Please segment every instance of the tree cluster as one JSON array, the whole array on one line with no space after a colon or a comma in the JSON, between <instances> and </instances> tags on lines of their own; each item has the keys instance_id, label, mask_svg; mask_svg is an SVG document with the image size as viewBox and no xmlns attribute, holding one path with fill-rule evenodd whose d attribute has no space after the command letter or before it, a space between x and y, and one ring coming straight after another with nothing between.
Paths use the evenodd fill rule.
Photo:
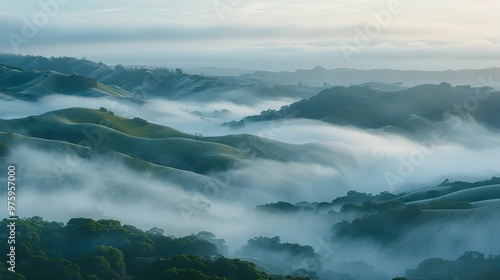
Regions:
<instances>
[{"instance_id":1,"label":"tree cluster","mask_svg":"<svg viewBox=\"0 0 500 280\"><path fill-rule=\"evenodd\" d=\"M427 259L421 262L416 269L408 269L405 276L413 280L436 279L450 279L473 280L495 280L500 279L500 255L485 257L485 255L476 251L468 251L455 260L447 260L439 258L433 258Z\"/></svg>"},{"instance_id":2,"label":"tree cluster","mask_svg":"<svg viewBox=\"0 0 500 280\"><path fill-rule=\"evenodd\" d=\"M179 238L164 235L162 229L155 228L145 231L129 225L122 225L119 221L103 219L97 221L85 218L72 218L67 224L46 221L39 216L16 221L16 273L8 271L5 265L7 260L5 254L1 257L0 272L0 279L19 280L27 279L80 280L114 279L119 275L125 280L133 276L137 280L170 279L221 279L263 279L285 279L279 276L270 276L256 269L255 264L237 259L229 259L221 256L218 252L227 252L224 239L217 239L211 232L201 232L197 234ZM3 253L8 251L7 242L2 242L0 249ZM0 226L5 227L9 222L5 219L0 222Z\"/></svg>"}]
</instances>

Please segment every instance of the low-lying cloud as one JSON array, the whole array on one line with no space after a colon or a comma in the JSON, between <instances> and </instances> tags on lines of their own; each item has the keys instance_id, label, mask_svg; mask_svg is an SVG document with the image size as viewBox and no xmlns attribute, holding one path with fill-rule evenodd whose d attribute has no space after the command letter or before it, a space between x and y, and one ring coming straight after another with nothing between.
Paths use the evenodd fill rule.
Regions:
<instances>
[{"instance_id":1,"label":"low-lying cloud","mask_svg":"<svg viewBox=\"0 0 500 280\"><path fill-rule=\"evenodd\" d=\"M206 136L217 136L238 133L246 133L281 142L295 145L287 151L274 151L276 145L272 147L264 143L247 143L255 145L264 152L278 153L290 162L280 162L254 159L248 164L230 172L229 176L235 188L256 190L261 188L266 193L283 194L269 198L274 199L297 201L306 199L317 200L330 193L334 196L342 194L347 188L371 192L391 191L395 192L404 191L411 187L435 185L445 179L474 180L488 178L500 173L495 161L500 155L500 141L497 133L474 123L470 124L464 123L454 130L445 122L437 124L442 130L442 140L438 144L432 139L415 140L404 136L379 130L366 130L350 127L333 125L313 120L289 119L267 122L247 124L243 129L235 130L219 126L222 122L237 119L250 114L256 114L268 108L277 108L288 102L283 100L267 101L254 105L239 105L229 102L214 102L202 103L161 100L147 100L142 104L123 102L105 98L84 98L55 95L42 98L39 102L9 101L1 100L4 109L0 114L3 119L24 117L75 106L94 108L105 107L116 114L130 118L141 117L151 122L169 126L192 134L197 133ZM387 180L387 172L397 176L396 184L389 184Z\"/></svg>"},{"instance_id":2,"label":"low-lying cloud","mask_svg":"<svg viewBox=\"0 0 500 280\"><path fill-rule=\"evenodd\" d=\"M131 118L137 116L152 122L170 126L184 131L212 136L225 135L229 133L247 133L280 142L249 142L265 153L276 153L288 160L281 161L252 157L233 169L208 175L227 185L237 194L229 198L219 193L199 193L188 191L174 180L162 179L127 167L118 158L95 154L81 162L76 168L64 166L65 153L58 151L48 151L37 147L22 145L13 148L5 162L16 164L19 171L19 216L39 215L50 220L67 221L71 217L111 218L146 229L156 226L164 228L166 233L180 236L203 230L208 230L225 239L231 253L236 252L247 240L256 236L280 236L282 241L313 246L319 253L325 245L319 240L330 233L331 226L346 217L327 215L318 215L312 212L293 214L272 214L253 211L256 205L281 201L296 203L303 201L316 202L328 202L350 190L372 193L387 191L398 193L436 185L446 179L476 181L500 175L497 160L500 156L500 138L497 133L476 124L465 124L454 130L444 122L437 125L446 132L446 140L426 146L419 140L379 130L365 130L308 120L288 120L248 124L243 129L232 131L225 127L219 127L220 123L281 106L283 101L272 101L250 106L237 105L227 102L215 102L202 104L163 100L150 100L143 104L123 103L104 98L89 98L50 96L35 103L2 100L1 119L16 118L74 106L95 108L105 107L119 115ZM443 234L436 236L440 225L432 225L404 236L400 244L387 247L368 241L331 245L331 253L324 255L323 261L333 267L341 261L365 261L385 271L403 272L403 268L414 266L423 258L434 256L455 257L465 250L480 250L487 253L496 253L475 237L489 238L488 231L498 225L485 218L451 222ZM426 245L427 251L408 255L409 242ZM387 179L388 172L398 177L395 184L390 184ZM499 241L493 237L490 241L496 246ZM227 114L212 114L227 109Z\"/></svg>"}]
</instances>

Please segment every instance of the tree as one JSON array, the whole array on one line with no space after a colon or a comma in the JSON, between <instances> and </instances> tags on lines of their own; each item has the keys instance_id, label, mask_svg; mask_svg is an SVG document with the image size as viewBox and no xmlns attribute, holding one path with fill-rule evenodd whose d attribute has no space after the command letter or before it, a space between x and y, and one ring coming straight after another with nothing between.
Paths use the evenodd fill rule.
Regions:
<instances>
[{"instance_id":1,"label":"tree","mask_svg":"<svg viewBox=\"0 0 500 280\"><path fill-rule=\"evenodd\" d=\"M299 277L301 277L309 279L318 279L318 277L317 273L313 271L309 271L303 268L298 269L294 270L292 276Z\"/></svg>"},{"instance_id":2,"label":"tree","mask_svg":"<svg viewBox=\"0 0 500 280\"><path fill-rule=\"evenodd\" d=\"M107 246L101 245L96 252L95 255L104 257L109 263L111 268L114 269L120 269L124 267L125 266L125 262L123 253L118 249L111 246Z\"/></svg>"},{"instance_id":3,"label":"tree","mask_svg":"<svg viewBox=\"0 0 500 280\"><path fill-rule=\"evenodd\" d=\"M194 138L195 140L199 140L202 136L202 134L200 133L194 133Z\"/></svg>"},{"instance_id":4,"label":"tree","mask_svg":"<svg viewBox=\"0 0 500 280\"><path fill-rule=\"evenodd\" d=\"M63 280L82 280L79 266L74 264L67 260L58 260L42 256L35 256L27 261L27 262L24 266L19 268L19 271L26 276L27 279L40 279Z\"/></svg>"},{"instance_id":5,"label":"tree","mask_svg":"<svg viewBox=\"0 0 500 280\"><path fill-rule=\"evenodd\" d=\"M185 270L181 269L178 269L174 267L175 268L170 268L161 274L159 276L157 279L176 280L183 280L187 279L194 280L209 280L210 278L206 275L200 271L195 269L189 269Z\"/></svg>"},{"instance_id":6,"label":"tree","mask_svg":"<svg viewBox=\"0 0 500 280\"><path fill-rule=\"evenodd\" d=\"M80 267L82 276L83 275L93 275L97 276L101 278L105 278L108 274L110 270L111 266L108 260L107 260L102 256L90 256L88 257L83 257L78 260L78 264Z\"/></svg>"},{"instance_id":7,"label":"tree","mask_svg":"<svg viewBox=\"0 0 500 280\"><path fill-rule=\"evenodd\" d=\"M279 201L280 202L261 205L256 207L257 210L260 210L273 213L291 213L296 212L301 210L301 208L287 202Z\"/></svg>"},{"instance_id":8,"label":"tree","mask_svg":"<svg viewBox=\"0 0 500 280\"><path fill-rule=\"evenodd\" d=\"M466 263L477 261L482 261L485 259L485 255L483 253L476 251L466 251L463 255L458 258L457 261L461 262Z\"/></svg>"},{"instance_id":9,"label":"tree","mask_svg":"<svg viewBox=\"0 0 500 280\"><path fill-rule=\"evenodd\" d=\"M84 280L103 280L103 279L98 277L98 276L91 274L93 275L88 275L84 277Z\"/></svg>"},{"instance_id":10,"label":"tree","mask_svg":"<svg viewBox=\"0 0 500 280\"><path fill-rule=\"evenodd\" d=\"M3 262L0 262L0 279L5 280L26 280L25 276L21 275L21 274L9 271Z\"/></svg>"},{"instance_id":11,"label":"tree","mask_svg":"<svg viewBox=\"0 0 500 280\"><path fill-rule=\"evenodd\" d=\"M134 123L135 123L140 126L147 126L148 124L147 120L137 117L134 117L133 119Z\"/></svg>"},{"instance_id":12,"label":"tree","mask_svg":"<svg viewBox=\"0 0 500 280\"><path fill-rule=\"evenodd\" d=\"M257 270L254 264L236 259L226 259L217 254L217 246L226 248L224 239L218 239L213 233L202 231L195 235L178 238L163 235L163 231L157 228L147 233L133 226L123 225L118 221L107 219L96 221L91 219L79 218L71 219L65 227L62 223L45 221L40 217L26 218L17 221L19 233L16 245L16 257L22 255L16 267L17 274L9 272L4 263L0 263L0 279L13 280L40 279L63 280L103 280L118 276L114 271L120 271L125 275L125 263L131 270L131 275L145 275L144 279L199 279L203 280L248 279L264 280L277 279ZM302 248L297 244L284 243L280 246L290 246L289 252ZM9 221L4 218L0 223L5 227ZM280 244L279 237L269 238ZM164 257L170 259L158 259L154 257ZM0 248L5 248L5 243Z\"/></svg>"},{"instance_id":13,"label":"tree","mask_svg":"<svg viewBox=\"0 0 500 280\"><path fill-rule=\"evenodd\" d=\"M6 155L9 148L8 144L3 142L0 142L0 157L2 157L2 155Z\"/></svg>"},{"instance_id":14,"label":"tree","mask_svg":"<svg viewBox=\"0 0 500 280\"><path fill-rule=\"evenodd\" d=\"M226 277L230 279L237 279L238 272L238 268L234 261L230 259L228 259L224 257L220 257L215 261L211 267L211 273L215 275L219 275L223 277Z\"/></svg>"},{"instance_id":15,"label":"tree","mask_svg":"<svg viewBox=\"0 0 500 280\"><path fill-rule=\"evenodd\" d=\"M183 69L177 68L175 70L175 75L180 76L184 75L183 71L181 70Z\"/></svg>"},{"instance_id":16,"label":"tree","mask_svg":"<svg viewBox=\"0 0 500 280\"><path fill-rule=\"evenodd\" d=\"M500 269L493 269L483 274L478 280L496 280L500 279Z\"/></svg>"},{"instance_id":17,"label":"tree","mask_svg":"<svg viewBox=\"0 0 500 280\"><path fill-rule=\"evenodd\" d=\"M156 236L163 236L164 234L164 230L160 228L156 227L154 227L150 229L145 232L149 235Z\"/></svg>"},{"instance_id":18,"label":"tree","mask_svg":"<svg viewBox=\"0 0 500 280\"><path fill-rule=\"evenodd\" d=\"M218 239L213 233L206 231L201 231L194 235L194 236L198 238L209 242L215 245L216 245L218 253L221 254L227 254L228 252L228 247L227 247L224 239Z\"/></svg>"},{"instance_id":19,"label":"tree","mask_svg":"<svg viewBox=\"0 0 500 280\"><path fill-rule=\"evenodd\" d=\"M247 241L247 246L250 248L261 249L274 250L279 247L281 243L280 241L280 237L276 236L272 238L265 237L259 236L261 237L256 237Z\"/></svg>"}]
</instances>

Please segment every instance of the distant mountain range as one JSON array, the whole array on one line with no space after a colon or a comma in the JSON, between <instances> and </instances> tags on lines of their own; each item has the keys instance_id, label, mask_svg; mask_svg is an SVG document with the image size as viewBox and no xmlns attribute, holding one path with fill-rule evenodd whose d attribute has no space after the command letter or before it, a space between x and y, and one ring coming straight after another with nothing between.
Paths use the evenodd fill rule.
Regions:
<instances>
[{"instance_id":1,"label":"distant mountain range","mask_svg":"<svg viewBox=\"0 0 500 280\"><path fill-rule=\"evenodd\" d=\"M203 73L204 75L219 76L239 76L245 74L253 73L256 71L238 68L231 68L211 67L202 67L200 68L188 69L185 71L191 74L199 74Z\"/></svg>"},{"instance_id":2,"label":"distant mountain range","mask_svg":"<svg viewBox=\"0 0 500 280\"><path fill-rule=\"evenodd\" d=\"M259 71L239 76L248 80L258 82L269 82L277 84L296 84L300 82L306 83L310 86L321 86L325 84L347 86L373 82L380 83L398 85L406 87L410 87L422 84L438 84L442 82L446 82L455 85L489 86L500 87L500 68L469 70L424 71L414 70L396 70L386 69L360 70L345 68L341 68L328 70L322 67L317 67L310 70L303 69L292 72L277 72Z\"/></svg>"},{"instance_id":3,"label":"distant mountain range","mask_svg":"<svg viewBox=\"0 0 500 280\"><path fill-rule=\"evenodd\" d=\"M81 85L72 91L83 96L116 95L142 99L155 98L164 98L173 100L208 101L220 100L233 102L239 104L252 104L264 100L294 99L298 100L313 96L322 89L295 85L285 85L279 86L269 82L255 82L244 78L232 77L221 77L198 75L189 75L178 69L136 67L126 68L120 65L110 67L100 62L98 63L87 60L67 57L49 58L38 56L24 56L5 54L0 54L0 64L4 64L0 70L0 79L4 80L0 87L0 94L27 99L35 99L40 96L40 92L44 93L54 92L66 94L65 88L60 84L60 79L65 79L71 84ZM36 79L52 75L58 76L59 80L45 84ZM35 85L37 85L36 90L28 90ZM47 91L44 86L48 87Z\"/></svg>"},{"instance_id":4,"label":"distant mountain range","mask_svg":"<svg viewBox=\"0 0 500 280\"><path fill-rule=\"evenodd\" d=\"M452 85L463 85L500 87L500 68L469 70L426 71L381 69L371 70L361 70L342 68L329 70L319 66L309 70L302 69L292 72L251 71L240 69L206 67L188 71L193 74L186 74L180 69L145 67L124 67L120 65L110 67L101 62L97 63L86 59L79 59L68 57L59 57L25 56L10 54L0 54L0 64L4 64L2 71L4 76L7 69L28 72L33 74L26 74L18 80L17 89L12 89L7 85L0 85L0 93L12 92L23 93L26 98L32 97L32 92L25 90L31 85L24 85L19 83L33 83L29 77L35 73L42 75L49 74L79 75L91 79L84 83L92 84L96 82L112 87L107 89L99 88L84 93L88 95L110 94L115 96L119 87L123 91L117 95L129 95L139 98L153 98L158 97L176 100L222 100L242 104L251 104L267 99L273 100L286 98L298 100L311 97L322 90L334 86L343 86L360 85L383 91L396 91L423 84L439 84L446 81Z\"/></svg>"}]
</instances>

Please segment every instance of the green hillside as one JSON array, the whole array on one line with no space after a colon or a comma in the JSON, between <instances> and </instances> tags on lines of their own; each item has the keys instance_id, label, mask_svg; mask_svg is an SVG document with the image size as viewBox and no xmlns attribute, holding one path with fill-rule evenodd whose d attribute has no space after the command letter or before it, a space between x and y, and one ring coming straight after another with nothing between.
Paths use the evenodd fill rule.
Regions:
<instances>
[{"instance_id":1,"label":"green hillside","mask_svg":"<svg viewBox=\"0 0 500 280\"><path fill-rule=\"evenodd\" d=\"M0 91L12 97L27 100L34 100L52 94L58 94L75 95L87 97L109 97L132 98L131 94L124 90L103 84L91 78L75 74L63 74L53 71L40 70L24 71L23 69L6 65L0 65Z\"/></svg>"},{"instance_id":2,"label":"green hillside","mask_svg":"<svg viewBox=\"0 0 500 280\"><path fill-rule=\"evenodd\" d=\"M141 119L129 120L102 111L79 108L73 108L47 113L43 115L20 119L0 121L0 130L42 139L56 140L79 145L80 146L111 150L124 154L129 154L150 162L179 169L203 173L215 170L223 170L233 162L245 158L244 152L228 146L217 143L194 140L192 136L184 134L173 129L150 124Z\"/></svg>"},{"instance_id":3,"label":"green hillside","mask_svg":"<svg viewBox=\"0 0 500 280\"><path fill-rule=\"evenodd\" d=\"M445 113L449 112L469 121L473 120L494 129L500 129L500 117L498 113L500 101L500 93L487 87L479 88L473 88L469 86L462 86L452 87L448 84L444 83L438 85L423 85L403 90L389 92L361 86L341 87L336 87L320 92L316 96L285 106L278 110L266 110L259 115L246 117L239 122L227 123L235 127L244 123L274 120L279 119L304 118L324 121L329 123L371 129L389 128L399 129L413 134L436 127L436 124L445 120ZM472 97L477 104L473 110L463 104ZM459 111L451 112L458 105L462 105Z\"/></svg>"},{"instance_id":4,"label":"green hillside","mask_svg":"<svg viewBox=\"0 0 500 280\"><path fill-rule=\"evenodd\" d=\"M433 198L411 202L413 203L417 203L421 205L426 206L432 207L434 205L453 202L477 202L489 200L494 199L500 199L500 185L491 185L479 187L471 189L462 190L454 192L444 195Z\"/></svg>"},{"instance_id":5,"label":"green hillside","mask_svg":"<svg viewBox=\"0 0 500 280\"><path fill-rule=\"evenodd\" d=\"M37 86L30 84L32 90L21 88L11 89L0 85L0 98L2 90L12 90L17 98L32 99L37 98L39 94L49 94L55 91L59 93L83 96L100 96L108 94L121 96L125 94L127 96L132 95L138 99L157 98L165 98L175 100L187 100L199 102L219 100L229 101L240 104L250 104L262 102L263 98L276 100L286 98L292 98L296 100L313 96L321 89L298 86L284 86L264 81L258 83L244 78L234 77L222 77L206 76L202 73L186 74L179 68L154 67L142 66L125 67L120 64L112 67L100 62L98 63L85 59L78 59L70 57L47 57L27 55L0 54L0 62L10 71L15 70L28 73L36 73L35 78L44 73L57 73L70 78L65 78L66 82L52 81ZM92 90L81 90L89 85ZM23 81L28 84L31 79L27 78ZM90 84L97 82L97 87ZM25 91L22 96L18 91ZM37 84L40 80L32 81ZM57 80L57 78L48 80Z\"/></svg>"},{"instance_id":6,"label":"green hillside","mask_svg":"<svg viewBox=\"0 0 500 280\"><path fill-rule=\"evenodd\" d=\"M155 139L162 138L171 138L175 137L182 138L194 139L194 136L184 133L172 128L151 123L139 118L130 119L115 115L105 108L100 108L99 110L84 108L70 108L51 112L50 112L38 117L42 120L55 120L61 122L75 124L92 124L105 126L114 130L133 136L143 138L151 138ZM23 122L24 118L17 121ZM26 125L21 123L20 125Z\"/></svg>"},{"instance_id":7,"label":"green hillside","mask_svg":"<svg viewBox=\"0 0 500 280\"><path fill-rule=\"evenodd\" d=\"M13 147L26 146L42 151L49 151L69 155L71 160L74 161L73 156L77 156L83 159L90 159L97 155L105 159L109 162L120 162L124 165L141 174L145 174L145 176L164 180L178 185L187 190L194 190L203 191L203 186L210 184L216 186L228 195L232 192L225 185L207 176L187 171L152 163L142 159L129 153L122 153L108 149L96 151L89 147L78 145L63 141L55 140L50 140L26 136L12 133L0 132L0 160L8 154L9 148ZM53 167L60 163L49 163L54 166L48 169L46 165L37 166L45 178L51 178L55 180L71 180L75 173L73 172L63 172L56 174ZM107 185L113 185L110 180ZM62 178L55 178L58 176Z\"/></svg>"},{"instance_id":8,"label":"green hillside","mask_svg":"<svg viewBox=\"0 0 500 280\"><path fill-rule=\"evenodd\" d=\"M470 183L461 181L451 182L447 180L439 185L430 188L422 189L398 196L397 199L407 203L423 203L435 201L447 202L452 201L460 201L475 202L485 200L498 198L498 187L500 183L500 178L494 177L488 180ZM492 197L482 194L486 192L491 192Z\"/></svg>"},{"instance_id":9,"label":"green hillside","mask_svg":"<svg viewBox=\"0 0 500 280\"><path fill-rule=\"evenodd\" d=\"M16 243L19 249L16 253L16 258L21 260L13 272L7 270L8 256L1 257L0 272L0 279L11 279L15 280L34 279L69 280L114 279L136 279L140 280L157 279L234 279L257 280L279 280L283 279L300 280L309 279L288 276L270 275L258 270L255 264L237 259L230 259L221 255L213 241L205 239L203 233L213 234L206 231L178 238L171 235L164 235L163 230L156 227L146 231L131 225L123 225L120 221L108 219L95 220L83 218L72 218L66 223L44 221L40 216L21 219L17 222L17 232L19 236ZM3 251L9 251L9 245L5 242L0 247ZM2 227L7 227L10 221L3 219L0 223ZM218 239L224 243L224 239Z\"/></svg>"},{"instance_id":10,"label":"green hillside","mask_svg":"<svg viewBox=\"0 0 500 280\"><path fill-rule=\"evenodd\" d=\"M207 174L214 171L222 171L242 163L251 158L257 158L287 161L287 157L294 158L301 151L294 151L293 145L286 145L282 147L281 143L248 135L232 135L220 137L202 137L190 135L168 127L150 123L140 118L129 119L117 116L105 109L70 108L51 112L42 115L10 120L0 120L0 132L4 132L3 136L1 153L6 154L9 148L18 143L13 137L25 137L24 142L39 140L49 140L64 144L72 144L76 150L91 148L95 151L118 153L155 165L202 174Z\"/></svg>"}]
</instances>

